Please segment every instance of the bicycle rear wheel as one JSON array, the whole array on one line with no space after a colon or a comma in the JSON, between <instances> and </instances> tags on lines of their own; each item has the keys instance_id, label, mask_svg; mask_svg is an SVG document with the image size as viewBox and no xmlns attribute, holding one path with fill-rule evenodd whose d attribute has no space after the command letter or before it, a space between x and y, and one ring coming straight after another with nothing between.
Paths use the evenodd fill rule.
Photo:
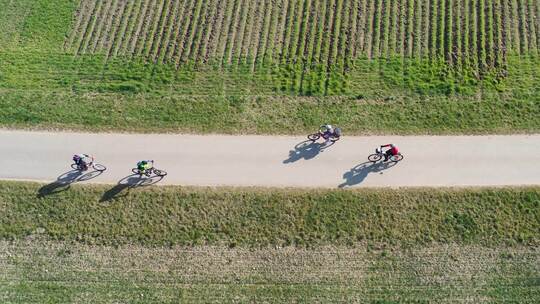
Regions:
<instances>
[{"instance_id":1,"label":"bicycle rear wheel","mask_svg":"<svg viewBox=\"0 0 540 304\"><path fill-rule=\"evenodd\" d=\"M308 139L314 141L318 140L320 138L320 134L318 133L313 133L315 134L311 134L307 136Z\"/></svg>"},{"instance_id":2,"label":"bicycle rear wheel","mask_svg":"<svg viewBox=\"0 0 540 304\"><path fill-rule=\"evenodd\" d=\"M376 162L380 160L381 160L382 156L383 155L377 154L372 154L368 156L368 160L372 162Z\"/></svg>"},{"instance_id":3,"label":"bicycle rear wheel","mask_svg":"<svg viewBox=\"0 0 540 304\"><path fill-rule=\"evenodd\" d=\"M87 165L86 167L80 166L82 165L78 165L74 163L72 165L71 163L71 168L75 170L83 172L88 170L91 165Z\"/></svg>"}]
</instances>

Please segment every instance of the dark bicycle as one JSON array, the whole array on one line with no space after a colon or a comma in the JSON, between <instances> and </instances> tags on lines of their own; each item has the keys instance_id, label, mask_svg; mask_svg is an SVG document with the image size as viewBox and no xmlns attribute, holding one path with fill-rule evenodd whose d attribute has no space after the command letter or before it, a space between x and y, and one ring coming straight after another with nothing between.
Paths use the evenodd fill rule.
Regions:
<instances>
[{"instance_id":1,"label":"dark bicycle","mask_svg":"<svg viewBox=\"0 0 540 304\"><path fill-rule=\"evenodd\" d=\"M333 133L329 135L320 131L316 133L311 134L307 136L308 139L314 142L321 138L328 139L333 142L335 142L339 140L341 136L342 132L340 128L335 128Z\"/></svg>"},{"instance_id":2,"label":"dark bicycle","mask_svg":"<svg viewBox=\"0 0 540 304\"><path fill-rule=\"evenodd\" d=\"M97 171L102 172L106 170L107 168L103 165L92 162L88 164L84 164L79 162L80 163L72 163L71 166L72 169L80 171L86 171L90 168L92 168Z\"/></svg>"},{"instance_id":3,"label":"dark bicycle","mask_svg":"<svg viewBox=\"0 0 540 304\"><path fill-rule=\"evenodd\" d=\"M133 168L132 171L135 174L139 175L139 177L142 177L144 175L148 177L151 177L152 174L157 175L155 176L163 177L167 175L167 173L166 171L157 169L153 167L150 168L143 171L139 170L138 168Z\"/></svg>"}]
</instances>

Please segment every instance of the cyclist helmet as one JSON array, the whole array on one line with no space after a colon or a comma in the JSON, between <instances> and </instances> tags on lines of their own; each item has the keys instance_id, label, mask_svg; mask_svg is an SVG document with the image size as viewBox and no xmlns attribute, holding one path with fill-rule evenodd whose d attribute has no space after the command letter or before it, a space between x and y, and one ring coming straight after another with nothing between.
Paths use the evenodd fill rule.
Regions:
<instances>
[{"instance_id":1,"label":"cyclist helmet","mask_svg":"<svg viewBox=\"0 0 540 304\"><path fill-rule=\"evenodd\" d=\"M148 163L145 161L141 161L137 163L137 168L140 170L142 170L146 167L144 166Z\"/></svg>"}]
</instances>

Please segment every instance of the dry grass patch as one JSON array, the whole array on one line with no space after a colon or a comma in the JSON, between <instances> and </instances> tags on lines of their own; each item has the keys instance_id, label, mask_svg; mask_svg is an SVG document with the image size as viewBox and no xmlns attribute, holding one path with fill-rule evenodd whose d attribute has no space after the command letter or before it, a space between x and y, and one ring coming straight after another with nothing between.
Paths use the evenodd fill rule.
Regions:
<instances>
[{"instance_id":1,"label":"dry grass patch","mask_svg":"<svg viewBox=\"0 0 540 304\"><path fill-rule=\"evenodd\" d=\"M132 245L115 247L83 245L79 243L48 241L39 238L14 242L0 241L1 278L5 284L0 284L0 298L11 303L41 302L46 299L52 302L108 303L120 302L171 303L180 300L199 302L260 302L279 303L283 301L316 302L408 301L477 302L518 300L522 303L538 301L540 294L535 286L540 270L540 252L538 247L506 247L488 248L476 246L438 245L405 249L370 250L365 244L354 247L329 246L306 249L289 247L252 249L200 246L194 247L150 248Z\"/></svg>"}]
</instances>

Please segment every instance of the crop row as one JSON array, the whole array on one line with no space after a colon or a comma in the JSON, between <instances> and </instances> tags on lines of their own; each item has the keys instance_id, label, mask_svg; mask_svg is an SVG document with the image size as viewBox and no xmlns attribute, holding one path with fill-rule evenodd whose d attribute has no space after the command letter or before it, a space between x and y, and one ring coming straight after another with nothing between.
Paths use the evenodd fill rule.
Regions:
<instances>
[{"instance_id":1,"label":"crop row","mask_svg":"<svg viewBox=\"0 0 540 304\"><path fill-rule=\"evenodd\" d=\"M386 58L395 56L420 58L443 59L452 64L468 63L481 69L504 65L507 53L537 53L540 40L540 0L143 0L139 1L117 0L82 0L74 18L72 31L66 40L65 47L76 55L103 54L106 58L121 56L130 58L141 57L148 61L174 64L178 67L187 63L211 63L220 66L243 65L250 66L252 70L269 63L290 64L301 64L307 68L319 65L330 67L336 65L344 68L356 58Z\"/></svg>"}]
</instances>

